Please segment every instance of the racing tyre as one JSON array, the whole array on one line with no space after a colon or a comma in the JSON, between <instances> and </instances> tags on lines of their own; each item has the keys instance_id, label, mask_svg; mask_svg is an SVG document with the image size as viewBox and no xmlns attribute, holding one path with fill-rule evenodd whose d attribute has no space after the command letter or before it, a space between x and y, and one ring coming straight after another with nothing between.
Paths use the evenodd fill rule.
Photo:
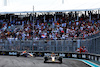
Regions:
<instances>
[{"instance_id":1,"label":"racing tyre","mask_svg":"<svg viewBox=\"0 0 100 67\"><path fill-rule=\"evenodd\" d=\"M22 55L25 57L27 57L27 54Z\"/></svg>"},{"instance_id":2,"label":"racing tyre","mask_svg":"<svg viewBox=\"0 0 100 67\"><path fill-rule=\"evenodd\" d=\"M62 62L62 57L59 57L59 60L61 64Z\"/></svg>"},{"instance_id":3,"label":"racing tyre","mask_svg":"<svg viewBox=\"0 0 100 67\"><path fill-rule=\"evenodd\" d=\"M36 57L36 54L33 54L33 57Z\"/></svg>"},{"instance_id":4,"label":"racing tyre","mask_svg":"<svg viewBox=\"0 0 100 67\"><path fill-rule=\"evenodd\" d=\"M17 53L17 57L21 56L20 55L20 53Z\"/></svg>"},{"instance_id":5,"label":"racing tyre","mask_svg":"<svg viewBox=\"0 0 100 67\"><path fill-rule=\"evenodd\" d=\"M45 64L48 59L47 57L44 57L44 62Z\"/></svg>"}]
</instances>

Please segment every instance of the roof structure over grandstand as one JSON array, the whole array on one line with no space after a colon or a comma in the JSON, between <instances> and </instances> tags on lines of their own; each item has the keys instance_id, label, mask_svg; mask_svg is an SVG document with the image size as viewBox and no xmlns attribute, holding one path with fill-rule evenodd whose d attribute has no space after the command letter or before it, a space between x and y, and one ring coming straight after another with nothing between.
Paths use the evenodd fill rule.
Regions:
<instances>
[{"instance_id":1,"label":"roof structure over grandstand","mask_svg":"<svg viewBox=\"0 0 100 67\"><path fill-rule=\"evenodd\" d=\"M0 0L0 13L5 13L14 12L12 13L16 12L14 13L19 12L32 12L33 10L33 4L35 8L35 12L56 12L59 11L57 12L68 11L83 11L90 10L99 9L100 7L100 0L80 0L82 1L78 0L7 0L7 6L4 6L4 0Z\"/></svg>"}]
</instances>

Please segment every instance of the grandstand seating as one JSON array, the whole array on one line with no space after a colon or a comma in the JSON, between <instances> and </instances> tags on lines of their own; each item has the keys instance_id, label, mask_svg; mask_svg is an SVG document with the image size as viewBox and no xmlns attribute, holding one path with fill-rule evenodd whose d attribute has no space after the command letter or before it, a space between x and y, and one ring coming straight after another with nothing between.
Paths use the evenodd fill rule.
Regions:
<instances>
[{"instance_id":1,"label":"grandstand seating","mask_svg":"<svg viewBox=\"0 0 100 67\"><path fill-rule=\"evenodd\" d=\"M26 39L54 39L52 40L57 39L61 39L76 38L81 38L83 39L87 37L88 39L88 36L94 36L94 35L99 33L100 31L100 20L95 18L94 16L93 18L90 22L89 19L90 18L84 18L80 16L79 19L80 17L79 21L75 20L75 18L71 18L70 16L65 17L59 16L57 16L56 21L56 23L53 18L54 17L53 15L49 17L49 15L46 16L46 20L45 20L46 22L43 21L43 17L42 15L35 18L34 28L33 26L33 22L28 19L20 19L19 21L19 18L16 18L16 21L14 18L10 23L9 19L5 19L1 18L0 21L0 35L1 35L0 37L1 39L14 38L25 40Z\"/></svg>"}]
</instances>

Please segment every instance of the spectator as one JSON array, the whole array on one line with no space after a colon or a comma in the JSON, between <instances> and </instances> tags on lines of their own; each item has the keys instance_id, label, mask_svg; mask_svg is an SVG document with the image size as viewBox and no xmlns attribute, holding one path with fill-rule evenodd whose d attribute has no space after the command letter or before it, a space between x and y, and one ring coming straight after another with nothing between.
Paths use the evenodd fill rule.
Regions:
<instances>
[{"instance_id":1,"label":"spectator","mask_svg":"<svg viewBox=\"0 0 100 67\"><path fill-rule=\"evenodd\" d=\"M83 51L84 53L88 53L88 51L84 45L83 47Z\"/></svg>"},{"instance_id":2,"label":"spectator","mask_svg":"<svg viewBox=\"0 0 100 67\"><path fill-rule=\"evenodd\" d=\"M84 52L83 51L83 48L82 47L78 48L80 49L80 53Z\"/></svg>"},{"instance_id":3,"label":"spectator","mask_svg":"<svg viewBox=\"0 0 100 67\"><path fill-rule=\"evenodd\" d=\"M1 34L0 38L3 39L7 38L6 39L11 35L12 35L12 38L22 39L23 40L28 39L32 39L37 38L35 39L40 39L44 36L43 40L44 39L46 38L55 39L67 39L73 37L71 38L83 37L81 38L86 38L86 37L94 35L100 32L100 20L95 18L92 19L92 23L91 21L90 23L88 18L84 18L86 19L79 17L82 19L78 21L75 21L75 19L71 20L70 20L71 18L70 17L66 18L67 17L63 18L65 17L57 17L56 22L53 21L53 16L52 18L48 18L47 17L46 22L42 22L42 19L44 18L41 18L37 17L36 21L34 23L34 30L33 27L33 23L30 21L25 19L19 20L19 18L16 18L16 20L14 20L11 22L8 21L10 20L1 19L0 22L0 36ZM14 28L11 27L16 27ZM20 25L22 26L19 26Z\"/></svg>"}]
</instances>

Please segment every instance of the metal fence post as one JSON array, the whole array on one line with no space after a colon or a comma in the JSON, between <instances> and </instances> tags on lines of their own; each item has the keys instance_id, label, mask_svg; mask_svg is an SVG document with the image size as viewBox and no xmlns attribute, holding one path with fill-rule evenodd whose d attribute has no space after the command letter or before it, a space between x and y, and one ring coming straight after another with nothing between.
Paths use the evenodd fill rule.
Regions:
<instances>
[{"instance_id":1,"label":"metal fence post","mask_svg":"<svg viewBox=\"0 0 100 67\"><path fill-rule=\"evenodd\" d=\"M56 41L55 44L55 51L57 51L57 40L54 41Z\"/></svg>"},{"instance_id":2,"label":"metal fence post","mask_svg":"<svg viewBox=\"0 0 100 67\"><path fill-rule=\"evenodd\" d=\"M21 49L21 39L20 41L20 51Z\"/></svg>"},{"instance_id":3,"label":"metal fence post","mask_svg":"<svg viewBox=\"0 0 100 67\"><path fill-rule=\"evenodd\" d=\"M96 38L95 40L95 54L96 52Z\"/></svg>"},{"instance_id":4,"label":"metal fence post","mask_svg":"<svg viewBox=\"0 0 100 67\"><path fill-rule=\"evenodd\" d=\"M72 40L72 53L73 51L73 38Z\"/></svg>"},{"instance_id":5,"label":"metal fence post","mask_svg":"<svg viewBox=\"0 0 100 67\"><path fill-rule=\"evenodd\" d=\"M62 40L61 43L62 43L61 46L61 51L63 51L63 46L64 42L63 44L64 40Z\"/></svg>"},{"instance_id":6,"label":"metal fence post","mask_svg":"<svg viewBox=\"0 0 100 67\"><path fill-rule=\"evenodd\" d=\"M51 52L51 41L50 39L50 44L49 49Z\"/></svg>"},{"instance_id":7,"label":"metal fence post","mask_svg":"<svg viewBox=\"0 0 100 67\"><path fill-rule=\"evenodd\" d=\"M80 47L81 42L79 38L77 41L77 48L81 48Z\"/></svg>"}]
</instances>

